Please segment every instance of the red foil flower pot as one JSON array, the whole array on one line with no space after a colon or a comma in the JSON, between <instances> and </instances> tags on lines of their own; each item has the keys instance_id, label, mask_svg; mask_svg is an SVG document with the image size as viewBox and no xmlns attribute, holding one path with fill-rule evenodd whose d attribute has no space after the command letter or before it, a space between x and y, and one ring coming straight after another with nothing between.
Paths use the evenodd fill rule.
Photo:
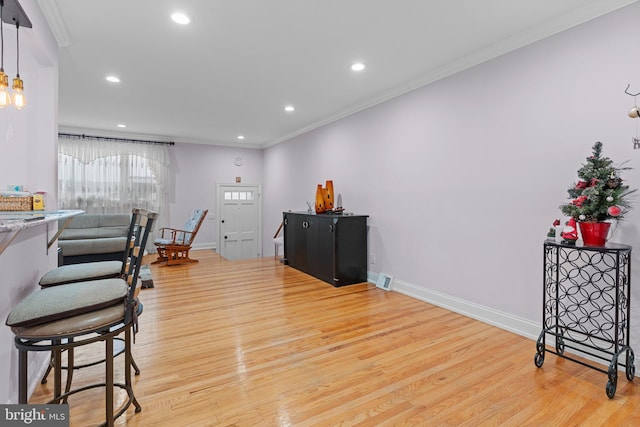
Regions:
<instances>
[{"instance_id":1,"label":"red foil flower pot","mask_svg":"<svg viewBox=\"0 0 640 427\"><path fill-rule=\"evenodd\" d=\"M580 232L585 246L604 246L606 243L611 223L605 222L579 222Z\"/></svg>"}]
</instances>

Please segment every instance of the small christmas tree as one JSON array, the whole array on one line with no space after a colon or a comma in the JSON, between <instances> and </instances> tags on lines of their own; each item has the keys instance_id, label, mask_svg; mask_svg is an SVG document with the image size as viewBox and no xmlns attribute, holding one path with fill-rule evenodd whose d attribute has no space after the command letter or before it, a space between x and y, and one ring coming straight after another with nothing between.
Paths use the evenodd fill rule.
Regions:
<instances>
[{"instance_id":1,"label":"small christmas tree","mask_svg":"<svg viewBox=\"0 0 640 427\"><path fill-rule=\"evenodd\" d=\"M580 180L568 190L570 202L561 206L561 211L577 221L588 222L600 222L612 219L619 220L630 210L629 196L637 191L635 189L631 190L623 181L620 176L620 171L632 169L628 167L616 167L610 159L602 156L602 142L597 142L592 146L593 154L587 158L587 162L577 172Z\"/></svg>"}]
</instances>

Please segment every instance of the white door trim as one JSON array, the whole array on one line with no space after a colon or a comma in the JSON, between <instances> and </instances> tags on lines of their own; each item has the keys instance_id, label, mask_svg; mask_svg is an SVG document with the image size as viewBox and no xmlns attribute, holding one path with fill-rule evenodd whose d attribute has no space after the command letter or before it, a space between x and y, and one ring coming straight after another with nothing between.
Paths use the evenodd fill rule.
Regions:
<instances>
[{"instance_id":1,"label":"white door trim","mask_svg":"<svg viewBox=\"0 0 640 427\"><path fill-rule=\"evenodd\" d=\"M246 188L251 189L255 189L258 198L257 202L258 212L257 239L258 257L262 257L262 201L261 197L262 193L262 188L261 184L226 183L216 183L216 207L217 229L217 251L220 251L222 247L222 228L220 225L222 211L221 210L221 203L223 195L222 192L222 187Z\"/></svg>"}]
</instances>

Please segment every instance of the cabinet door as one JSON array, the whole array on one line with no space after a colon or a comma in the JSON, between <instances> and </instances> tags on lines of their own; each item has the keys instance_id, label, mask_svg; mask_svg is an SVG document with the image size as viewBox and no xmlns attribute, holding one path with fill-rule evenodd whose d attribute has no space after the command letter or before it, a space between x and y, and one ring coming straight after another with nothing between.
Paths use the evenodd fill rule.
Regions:
<instances>
[{"instance_id":1,"label":"cabinet door","mask_svg":"<svg viewBox=\"0 0 640 427\"><path fill-rule=\"evenodd\" d=\"M309 244L308 237L308 228L309 226L308 215L291 213L284 213L285 224L284 245L285 263L304 272L309 272L308 259L308 249Z\"/></svg>"},{"instance_id":2,"label":"cabinet door","mask_svg":"<svg viewBox=\"0 0 640 427\"><path fill-rule=\"evenodd\" d=\"M335 285L340 286L367 281L367 240L366 217L345 217L336 220L335 229L335 252L334 256L335 264Z\"/></svg>"},{"instance_id":3,"label":"cabinet door","mask_svg":"<svg viewBox=\"0 0 640 427\"><path fill-rule=\"evenodd\" d=\"M308 246L307 257L309 273L318 278L329 283L334 284L335 273L334 244L334 234L335 228L334 223L334 219L328 216L309 216L309 226L307 229Z\"/></svg>"},{"instance_id":4,"label":"cabinet door","mask_svg":"<svg viewBox=\"0 0 640 427\"><path fill-rule=\"evenodd\" d=\"M283 214L284 230L284 263L296 267L299 262L297 255L299 248L296 244L296 240L299 239L300 231L298 216L293 214L285 213Z\"/></svg>"}]
</instances>

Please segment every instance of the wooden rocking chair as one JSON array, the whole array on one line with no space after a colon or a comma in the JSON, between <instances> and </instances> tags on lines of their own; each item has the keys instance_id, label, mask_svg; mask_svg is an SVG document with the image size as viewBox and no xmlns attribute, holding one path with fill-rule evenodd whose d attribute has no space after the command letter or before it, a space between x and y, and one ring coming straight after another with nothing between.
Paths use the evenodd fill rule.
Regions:
<instances>
[{"instance_id":1,"label":"wooden rocking chair","mask_svg":"<svg viewBox=\"0 0 640 427\"><path fill-rule=\"evenodd\" d=\"M189 258L189 253L193 241L202 223L208 212L206 209L195 209L190 215L183 229L177 229L166 227L160 229L162 237L155 239L154 243L157 248L158 258L152 263L164 263L167 265L172 265L198 262L198 260Z\"/></svg>"}]
</instances>

